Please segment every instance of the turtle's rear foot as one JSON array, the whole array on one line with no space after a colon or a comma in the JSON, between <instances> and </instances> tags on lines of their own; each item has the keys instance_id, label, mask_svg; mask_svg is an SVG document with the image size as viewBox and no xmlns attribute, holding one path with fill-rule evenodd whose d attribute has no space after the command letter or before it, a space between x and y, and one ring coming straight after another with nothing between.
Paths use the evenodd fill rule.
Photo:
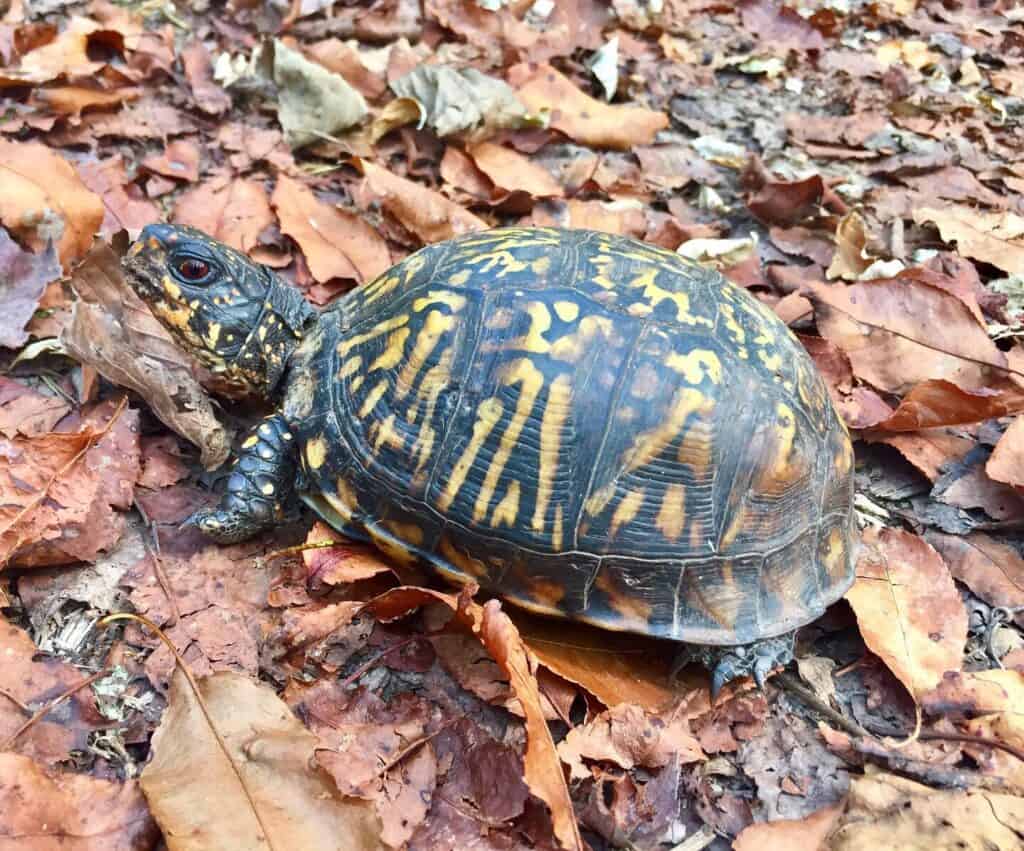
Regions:
<instances>
[{"instance_id":1,"label":"turtle's rear foot","mask_svg":"<svg viewBox=\"0 0 1024 851\"><path fill-rule=\"evenodd\" d=\"M783 667L793 660L794 632L775 637L764 639L749 644L732 646L690 645L683 647L672 674L691 661L700 661L712 673L711 694L713 700L725 685L734 679L745 676L752 676L759 688L763 688L771 672L778 667Z\"/></svg>"}]
</instances>

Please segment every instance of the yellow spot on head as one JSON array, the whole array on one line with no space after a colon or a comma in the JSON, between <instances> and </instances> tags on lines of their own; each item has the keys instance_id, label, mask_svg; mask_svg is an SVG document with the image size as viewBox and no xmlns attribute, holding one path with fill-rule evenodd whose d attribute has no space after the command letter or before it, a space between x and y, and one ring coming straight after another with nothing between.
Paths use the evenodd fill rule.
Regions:
<instances>
[{"instance_id":1,"label":"yellow spot on head","mask_svg":"<svg viewBox=\"0 0 1024 851\"><path fill-rule=\"evenodd\" d=\"M168 277L164 277L162 282L164 290L171 299L179 300L181 296L181 291L179 286Z\"/></svg>"},{"instance_id":2,"label":"yellow spot on head","mask_svg":"<svg viewBox=\"0 0 1024 851\"><path fill-rule=\"evenodd\" d=\"M323 435L320 435L307 442L305 449L305 455L308 466L312 469L317 469L322 466L326 458L328 448L327 443Z\"/></svg>"},{"instance_id":3,"label":"yellow spot on head","mask_svg":"<svg viewBox=\"0 0 1024 851\"><path fill-rule=\"evenodd\" d=\"M241 443L242 448L250 448L256 445L259 441L259 437L254 434L245 439L242 444Z\"/></svg>"},{"instance_id":4,"label":"yellow spot on head","mask_svg":"<svg viewBox=\"0 0 1024 851\"><path fill-rule=\"evenodd\" d=\"M579 305L571 301L558 301L554 303L554 308L557 315L563 322L571 322L575 320L579 313Z\"/></svg>"},{"instance_id":5,"label":"yellow spot on head","mask_svg":"<svg viewBox=\"0 0 1024 851\"><path fill-rule=\"evenodd\" d=\"M268 482L261 487L261 492L265 495L270 496L275 492L275 488L273 484Z\"/></svg>"}]
</instances>

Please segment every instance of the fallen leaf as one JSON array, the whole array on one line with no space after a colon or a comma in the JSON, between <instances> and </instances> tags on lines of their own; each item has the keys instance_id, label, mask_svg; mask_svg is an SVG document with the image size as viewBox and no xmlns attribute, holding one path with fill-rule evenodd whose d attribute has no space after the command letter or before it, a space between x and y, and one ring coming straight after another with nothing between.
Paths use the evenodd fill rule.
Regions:
<instances>
[{"instance_id":1,"label":"fallen leaf","mask_svg":"<svg viewBox=\"0 0 1024 851\"><path fill-rule=\"evenodd\" d=\"M33 94L33 100L52 112L62 115L77 117L84 111L94 109L108 109L138 99L141 95L141 89L128 87L109 90L83 86L56 86L38 90Z\"/></svg>"},{"instance_id":2,"label":"fallen leaf","mask_svg":"<svg viewBox=\"0 0 1024 851\"><path fill-rule=\"evenodd\" d=\"M308 581L313 586L333 585L344 585L391 571L391 567L383 560L377 551L368 546L350 542L324 522L317 520L309 531L306 539L307 545L336 540L340 546L304 550L302 554Z\"/></svg>"},{"instance_id":3,"label":"fallen leaf","mask_svg":"<svg viewBox=\"0 0 1024 851\"><path fill-rule=\"evenodd\" d=\"M487 229L487 223L438 193L412 181L397 176L379 166L364 159L358 159L356 163L365 176L362 193L366 198L377 200L389 214L426 244L442 241L468 232Z\"/></svg>"},{"instance_id":4,"label":"fallen leaf","mask_svg":"<svg viewBox=\"0 0 1024 851\"><path fill-rule=\"evenodd\" d=\"M222 176L201 183L179 197L172 218L175 223L197 227L216 239L241 251L250 251L258 245L260 234L275 222L264 186L260 181Z\"/></svg>"},{"instance_id":5,"label":"fallen leaf","mask_svg":"<svg viewBox=\"0 0 1024 851\"><path fill-rule=\"evenodd\" d=\"M171 179L193 183L199 180L200 150L196 143L185 139L178 139L169 143L162 154L147 157L141 164L143 168L152 173L159 174Z\"/></svg>"},{"instance_id":6,"label":"fallen leaf","mask_svg":"<svg viewBox=\"0 0 1024 851\"><path fill-rule=\"evenodd\" d=\"M73 261L87 253L105 215L101 199L86 188L69 163L49 148L38 142L16 142L0 139L0 173L4 189L0 197L0 223L39 253L49 239L55 241L63 268L68 269Z\"/></svg>"},{"instance_id":7,"label":"fallen leaf","mask_svg":"<svg viewBox=\"0 0 1024 851\"><path fill-rule=\"evenodd\" d=\"M201 41L192 40L180 50L181 61L196 104L203 112L212 115L220 115L229 110L232 104L230 95L213 80L212 65L209 54Z\"/></svg>"},{"instance_id":8,"label":"fallen leaf","mask_svg":"<svg viewBox=\"0 0 1024 851\"><path fill-rule=\"evenodd\" d=\"M293 238L300 246L315 279L321 283L336 278L348 279L365 284L392 266L386 241L364 220L354 213L320 201L309 188L282 174L278 178L271 202L278 215L282 232Z\"/></svg>"},{"instance_id":9,"label":"fallen leaf","mask_svg":"<svg viewBox=\"0 0 1024 851\"><path fill-rule=\"evenodd\" d=\"M1000 376L1006 368L1006 356L995 346L984 327L961 300L942 289L915 279L898 277L861 282L846 286L809 282L801 291L813 303L819 332L846 352L857 376L879 389L895 393L906 392L914 385L929 379L947 380L966 390L986 388L992 383L993 373ZM934 342L936 329L942 329L942 338Z\"/></svg>"},{"instance_id":10,"label":"fallen leaf","mask_svg":"<svg viewBox=\"0 0 1024 851\"><path fill-rule=\"evenodd\" d=\"M1011 275L1024 274L1024 217L1011 212L988 212L962 205L952 205L946 208L918 208L913 210L913 220L918 224L933 222L938 228L943 241L956 243L959 254L991 264Z\"/></svg>"},{"instance_id":11,"label":"fallen leaf","mask_svg":"<svg viewBox=\"0 0 1024 851\"><path fill-rule=\"evenodd\" d=\"M689 719L670 712L660 715L650 714L635 704L623 703L602 713L588 723L572 728L558 747L559 757L570 767L572 780L582 780L593 776L582 760L610 762L625 770L640 766L647 768L660 768L668 764L671 759L678 757L685 763L703 761L706 757L697 740L691 733Z\"/></svg>"},{"instance_id":12,"label":"fallen leaf","mask_svg":"<svg viewBox=\"0 0 1024 851\"><path fill-rule=\"evenodd\" d=\"M210 469L220 466L230 453L231 436L216 418L210 399L193 376L194 363L175 343L145 305L124 281L118 257L108 245L99 242L89 257L77 267L71 283L79 297L71 324L62 337L68 349L82 362L95 367L98 372L116 384L139 393L164 423L200 448L204 466Z\"/></svg>"},{"instance_id":13,"label":"fallen leaf","mask_svg":"<svg viewBox=\"0 0 1024 851\"><path fill-rule=\"evenodd\" d=\"M27 633L0 617L0 655L5 660L0 669L0 744L6 743L29 718L29 713L41 709L61 694L84 680L88 675L70 664L40 652ZM11 742L10 750L29 757L46 766L57 766L72 758L72 752L87 750L91 736L106 724L99 713L91 689L77 690L56 712L49 713ZM19 708L18 703L28 708L28 713ZM0 770L0 786L4 774Z\"/></svg>"},{"instance_id":14,"label":"fallen leaf","mask_svg":"<svg viewBox=\"0 0 1024 851\"><path fill-rule=\"evenodd\" d=\"M355 126L368 114L368 108L362 95L341 76L316 63L305 58L301 53L286 46L282 41L275 39L273 43L273 77L278 87L278 118L290 145L295 148L319 141Z\"/></svg>"},{"instance_id":15,"label":"fallen leaf","mask_svg":"<svg viewBox=\"0 0 1024 851\"><path fill-rule=\"evenodd\" d=\"M994 480L1019 488L1024 487L1024 417L1017 416L1001 436L985 466L986 473Z\"/></svg>"},{"instance_id":16,"label":"fallen leaf","mask_svg":"<svg viewBox=\"0 0 1024 851\"><path fill-rule=\"evenodd\" d=\"M812 851L819 848L834 826L843 810L842 804L825 807L802 819L796 820L785 819L754 824L747 827L735 838L732 851L762 851L769 848L773 851Z\"/></svg>"},{"instance_id":17,"label":"fallen leaf","mask_svg":"<svg viewBox=\"0 0 1024 851\"><path fill-rule=\"evenodd\" d=\"M104 208L104 218L98 234L108 242L118 231L124 229L135 235L146 225L159 220L160 208L150 200L144 197L138 186L129 178L121 155L117 154L106 159L82 163L77 166L78 174L87 187L101 197Z\"/></svg>"},{"instance_id":18,"label":"fallen leaf","mask_svg":"<svg viewBox=\"0 0 1024 851\"><path fill-rule=\"evenodd\" d=\"M441 137L473 129L481 125L494 129L522 127L529 122L527 111L512 88L502 80L488 76L473 68L459 69L442 65L420 65L409 73L391 83L391 89L400 98L413 101L419 106L420 124L430 126Z\"/></svg>"},{"instance_id":19,"label":"fallen leaf","mask_svg":"<svg viewBox=\"0 0 1024 851\"><path fill-rule=\"evenodd\" d=\"M56 395L47 395L36 391L19 382L0 376L0 433L10 439L18 435L29 438L50 432L54 427L72 409L66 400Z\"/></svg>"},{"instance_id":20,"label":"fallen leaf","mask_svg":"<svg viewBox=\"0 0 1024 851\"><path fill-rule=\"evenodd\" d=\"M934 789L894 775L876 773L868 776L853 779L845 810L822 847L830 851L859 851L868 848L878 851L935 851L942 849L983 848L987 851L1009 851L1020 847L1020 825L1024 819L1024 799L1012 795L995 793L980 789L960 790Z\"/></svg>"},{"instance_id":21,"label":"fallen leaf","mask_svg":"<svg viewBox=\"0 0 1024 851\"><path fill-rule=\"evenodd\" d=\"M34 315L47 284L59 278L63 272L52 242L39 254L23 250L10 236L4 228L0 227L0 309L5 321L0 325L0 346L15 349L24 344L30 337L25 327Z\"/></svg>"},{"instance_id":22,"label":"fallen leaf","mask_svg":"<svg viewBox=\"0 0 1024 851\"><path fill-rule=\"evenodd\" d=\"M610 105L590 97L574 85L568 78L548 64L534 65L518 65L508 70L508 78L516 89L520 100L534 113L549 112L550 126L577 142L597 147L628 150L634 146L651 144L658 132L670 126L668 117L663 113L641 107Z\"/></svg>"},{"instance_id":23,"label":"fallen leaf","mask_svg":"<svg viewBox=\"0 0 1024 851\"><path fill-rule=\"evenodd\" d=\"M826 274L829 279L841 278L847 280L858 280L865 271L875 262L875 258L868 254L866 248L868 239L864 220L858 212L852 211L841 219L836 229L835 239L836 251L832 261L827 268Z\"/></svg>"},{"instance_id":24,"label":"fallen leaf","mask_svg":"<svg viewBox=\"0 0 1024 851\"><path fill-rule=\"evenodd\" d=\"M761 43L773 51L784 55L790 50L806 51L811 50L822 50L826 43L820 32L794 9L788 6L776 3L772 0L746 0L738 5L743 28Z\"/></svg>"},{"instance_id":25,"label":"fallen leaf","mask_svg":"<svg viewBox=\"0 0 1024 851\"><path fill-rule=\"evenodd\" d=\"M944 471L945 467L966 455L974 446L974 441L956 433L954 429L944 428L931 428L893 434L867 434L864 439L868 442L883 442L895 448L931 481L935 482Z\"/></svg>"},{"instance_id":26,"label":"fallen leaf","mask_svg":"<svg viewBox=\"0 0 1024 851\"><path fill-rule=\"evenodd\" d=\"M51 41L25 53L18 67L4 72L4 76L16 83L29 84L44 83L61 76L74 77L90 77L102 69L105 62L92 60L88 54L91 37L102 28L97 22L83 17L74 16L69 21L64 31Z\"/></svg>"},{"instance_id":27,"label":"fallen leaf","mask_svg":"<svg viewBox=\"0 0 1024 851\"><path fill-rule=\"evenodd\" d=\"M141 443L141 456L142 470L137 483L142 487L157 489L170 486L187 477L190 471L189 466L181 459L177 441L173 435L164 434L159 436L143 437Z\"/></svg>"},{"instance_id":28,"label":"fallen leaf","mask_svg":"<svg viewBox=\"0 0 1024 851\"><path fill-rule=\"evenodd\" d=\"M509 148L489 142L483 142L471 148L469 153L478 168L498 187L506 191L523 191L534 197L561 197L563 193L562 187L546 169L532 162L525 156Z\"/></svg>"},{"instance_id":29,"label":"fallen leaf","mask_svg":"<svg viewBox=\"0 0 1024 851\"><path fill-rule=\"evenodd\" d=\"M994 382L975 391L962 389L952 382L944 380L929 380L917 384L904 397L895 411L887 418L877 423L876 429L893 432L915 431L922 429L974 423L997 417L1010 415L1024 412L1024 393L1014 382L1004 381L994 386Z\"/></svg>"},{"instance_id":30,"label":"fallen leaf","mask_svg":"<svg viewBox=\"0 0 1024 851\"><path fill-rule=\"evenodd\" d=\"M323 774L312 768L316 736L306 729L272 690L236 673L222 672L200 680L199 687L206 708L204 712L184 675L179 670L174 676L167 709L151 743L152 757L139 780L152 812L172 851L217 848L335 848L343 837L345 849L382 849L379 824L370 803L339 795Z\"/></svg>"},{"instance_id":31,"label":"fallen leaf","mask_svg":"<svg viewBox=\"0 0 1024 851\"><path fill-rule=\"evenodd\" d=\"M882 659L916 701L936 686L946 672L960 670L967 633L967 614L947 568L939 554L920 537L897 529L867 529L863 535L863 549L856 568L856 580L846 596L855 614L866 646Z\"/></svg>"},{"instance_id":32,"label":"fallen leaf","mask_svg":"<svg viewBox=\"0 0 1024 851\"><path fill-rule=\"evenodd\" d=\"M953 577L964 584L989 605L1020 609L1014 616L1018 625L1024 627L1024 560L1015 548L979 532L964 536L946 534L935 530L928 530L925 534L925 540L943 557Z\"/></svg>"},{"instance_id":33,"label":"fallen leaf","mask_svg":"<svg viewBox=\"0 0 1024 851\"><path fill-rule=\"evenodd\" d=\"M767 224L787 227L795 225L803 220L816 214L825 197L826 187L820 175L815 175L798 181L767 180L747 202L747 206L758 219Z\"/></svg>"},{"instance_id":34,"label":"fallen leaf","mask_svg":"<svg viewBox=\"0 0 1024 851\"><path fill-rule=\"evenodd\" d=\"M0 753L0 849L28 848L49 851L61 848L77 851L141 851L156 847L161 837L137 782L129 779L123 783L69 772L47 773L30 758L10 753Z\"/></svg>"}]
</instances>

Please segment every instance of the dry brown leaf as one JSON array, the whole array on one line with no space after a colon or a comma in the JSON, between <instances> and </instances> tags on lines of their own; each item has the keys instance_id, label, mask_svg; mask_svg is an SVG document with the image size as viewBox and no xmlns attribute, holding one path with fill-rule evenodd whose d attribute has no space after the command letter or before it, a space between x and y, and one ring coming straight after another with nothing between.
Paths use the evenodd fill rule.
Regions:
<instances>
[{"instance_id":1,"label":"dry brown leaf","mask_svg":"<svg viewBox=\"0 0 1024 851\"><path fill-rule=\"evenodd\" d=\"M917 702L936 686L946 672L960 670L967 633L967 614L948 570L939 554L920 537L900 530L886 528L880 532L872 528L864 531L862 551L856 569L857 578L845 597L855 612L862 637L870 650L880 657Z\"/></svg>"},{"instance_id":2,"label":"dry brown leaf","mask_svg":"<svg viewBox=\"0 0 1024 851\"><path fill-rule=\"evenodd\" d=\"M67 270L73 261L87 253L104 217L104 209L101 199L85 187L69 163L45 145L36 142L22 143L0 139L0 184L4 185L0 198L0 223L39 253L49 239L55 240L63 267Z\"/></svg>"},{"instance_id":3,"label":"dry brown leaf","mask_svg":"<svg viewBox=\"0 0 1024 851\"><path fill-rule=\"evenodd\" d=\"M57 395L47 395L36 391L16 381L0 376L0 434L10 439L18 435L25 437L34 437L50 432L61 419L70 412L71 408L67 401Z\"/></svg>"},{"instance_id":4,"label":"dry brown leaf","mask_svg":"<svg viewBox=\"0 0 1024 851\"><path fill-rule=\"evenodd\" d=\"M974 447L975 442L969 438L956 434L953 429L934 428L917 431L892 434L864 435L866 442L883 442L895 448L933 483L938 479L946 465L962 457Z\"/></svg>"},{"instance_id":5,"label":"dry brown leaf","mask_svg":"<svg viewBox=\"0 0 1024 851\"><path fill-rule=\"evenodd\" d=\"M152 756L141 777L141 786L171 851L204 851L211 848L342 848L360 851L385 848L371 803L339 795L325 775L315 769L313 759L317 737L306 729L272 690L236 673L222 672L200 680L199 687L209 716L204 713L184 674L179 671L174 676L167 709L151 743Z\"/></svg>"},{"instance_id":6,"label":"dry brown leaf","mask_svg":"<svg viewBox=\"0 0 1024 851\"><path fill-rule=\"evenodd\" d=\"M36 311L47 285L61 277L62 270L53 246L49 245L39 254L23 250L0 226L0 313L3 317L3 322L0 326L0 347L17 349L29 339L29 333L26 328Z\"/></svg>"},{"instance_id":7,"label":"dry brown leaf","mask_svg":"<svg viewBox=\"0 0 1024 851\"><path fill-rule=\"evenodd\" d=\"M119 231L124 229L134 236L146 225L159 220L160 208L144 196L137 186L130 180L120 153L106 159L82 163L77 166L78 173L85 185L102 198L105 214L99 233L102 238L108 240Z\"/></svg>"},{"instance_id":8,"label":"dry brown leaf","mask_svg":"<svg viewBox=\"0 0 1024 851\"><path fill-rule=\"evenodd\" d=\"M568 199L568 201L554 200L544 205L535 207L529 222L534 225L589 229L631 236L638 238L643 236L647 227L647 220L641 205L630 200L620 202L610 201Z\"/></svg>"},{"instance_id":9,"label":"dry brown leaf","mask_svg":"<svg viewBox=\"0 0 1024 851\"><path fill-rule=\"evenodd\" d=\"M364 159L357 159L356 163L365 176L363 193L368 199L377 200L389 214L425 244L446 240L467 232L482 230L488 227L486 222L436 192L414 182L397 176L385 169Z\"/></svg>"},{"instance_id":10,"label":"dry brown leaf","mask_svg":"<svg viewBox=\"0 0 1024 851\"><path fill-rule=\"evenodd\" d=\"M668 764L671 759L678 758L684 763L703 761L706 757L698 741L691 733L689 719L684 715L679 717L671 711L662 715L653 714L634 704L623 703L602 713L588 723L571 729L566 737L558 746L559 757L570 767L572 779L582 780L593 776L583 761L610 762L625 770L640 766L647 768L660 768Z\"/></svg>"},{"instance_id":11,"label":"dry brown leaf","mask_svg":"<svg viewBox=\"0 0 1024 851\"><path fill-rule=\"evenodd\" d=\"M84 110L95 109L107 109L138 99L142 93L140 89L128 87L110 90L99 89L83 86L57 86L38 90L33 96L33 101L38 102L51 111L59 114L78 117Z\"/></svg>"},{"instance_id":12,"label":"dry brown leaf","mask_svg":"<svg viewBox=\"0 0 1024 851\"><path fill-rule=\"evenodd\" d=\"M999 440L985 466L986 472L991 479L1020 488L1024 487L1024 417L1016 417Z\"/></svg>"},{"instance_id":13,"label":"dry brown leaf","mask_svg":"<svg viewBox=\"0 0 1024 851\"><path fill-rule=\"evenodd\" d=\"M538 65L518 65L508 70L508 79L516 89L520 99L533 113L550 112L550 127L565 133L569 138L586 145L623 150L628 150L634 146L651 144L658 132L670 126L668 117L663 113L641 107L610 105L587 95L558 70L545 63Z\"/></svg>"},{"instance_id":14,"label":"dry brown leaf","mask_svg":"<svg viewBox=\"0 0 1024 851\"><path fill-rule=\"evenodd\" d=\"M175 223L195 226L223 243L242 251L250 251L258 245L260 234L275 221L263 183L253 180L222 176L205 181L182 195L177 201L172 219Z\"/></svg>"},{"instance_id":15,"label":"dry brown leaf","mask_svg":"<svg viewBox=\"0 0 1024 851\"><path fill-rule=\"evenodd\" d=\"M160 836L137 782L132 779L121 783L68 772L47 773L30 758L10 753L0 753L0 850L5 851L29 851L143 851L156 847Z\"/></svg>"},{"instance_id":16,"label":"dry brown leaf","mask_svg":"<svg viewBox=\"0 0 1024 851\"><path fill-rule=\"evenodd\" d=\"M763 851L767 849L774 851L814 851L819 848L839 818L844 808L840 805L826 806L801 820L781 820L750 825L737 836L733 844L733 851Z\"/></svg>"},{"instance_id":17,"label":"dry brown leaf","mask_svg":"<svg viewBox=\"0 0 1024 851\"><path fill-rule=\"evenodd\" d=\"M977 789L963 791L934 789L894 775L877 773L852 780L845 811L822 847L831 851L957 851L967 848L989 851L1013 851L1020 848L1021 828L1024 823L1024 798Z\"/></svg>"},{"instance_id":18,"label":"dry brown leaf","mask_svg":"<svg viewBox=\"0 0 1024 851\"><path fill-rule=\"evenodd\" d=\"M338 541L339 546L303 550L302 556L307 575L307 581L312 585L342 585L368 578L391 571L391 567L381 558L379 552L368 546L349 541L325 523L317 520L306 537L306 544L314 544L326 541Z\"/></svg>"},{"instance_id":19,"label":"dry brown leaf","mask_svg":"<svg viewBox=\"0 0 1024 851\"><path fill-rule=\"evenodd\" d=\"M925 540L941 554L954 578L964 584L989 605L1020 609L1015 616L1018 625L1024 627L1024 559L1014 547L996 540L978 531L966 536L952 535L929 529L925 534Z\"/></svg>"},{"instance_id":20,"label":"dry brown leaf","mask_svg":"<svg viewBox=\"0 0 1024 851\"><path fill-rule=\"evenodd\" d=\"M837 226L835 236L836 252L826 271L828 279L842 278L848 280L857 280L871 265L876 259L868 255L866 250L867 238L865 222L859 212L853 211L842 218Z\"/></svg>"},{"instance_id":21,"label":"dry brown leaf","mask_svg":"<svg viewBox=\"0 0 1024 851\"><path fill-rule=\"evenodd\" d=\"M1006 365L1005 355L995 346L984 327L960 299L946 291L918 280L898 277L857 283L849 286L808 283L801 292L813 302L820 333L847 352L856 376L878 388L893 393L905 392L917 383L931 379L947 380L966 390L989 387L993 377L1001 375Z\"/></svg>"},{"instance_id":22,"label":"dry brown leaf","mask_svg":"<svg viewBox=\"0 0 1024 851\"><path fill-rule=\"evenodd\" d=\"M178 139L167 144L163 153L147 157L141 164L144 169L152 173L158 174L170 179L193 183L199 180L200 150L195 142L185 139Z\"/></svg>"},{"instance_id":23,"label":"dry brown leaf","mask_svg":"<svg viewBox=\"0 0 1024 851\"><path fill-rule=\"evenodd\" d=\"M1024 217L1012 212L988 212L964 205L952 205L946 208L920 208L912 210L914 221L918 224L929 222L935 223L943 240L956 243L959 254L991 264L1011 275L1024 275Z\"/></svg>"},{"instance_id":24,"label":"dry brown leaf","mask_svg":"<svg viewBox=\"0 0 1024 851\"><path fill-rule=\"evenodd\" d=\"M768 180L759 188L757 193L747 201L747 206L758 219L767 224L788 227L816 214L825 196L826 188L823 180L819 174L801 180L791 181Z\"/></svg>"},{"instance_id":25,"label":"dry brown leaf","mask_svg":"<svg viewBox=\"0 0 1024 851\"><path fill-rule=\"evenodd\" d=\"M887 418L875 424L877 429L892 432L916 431L922 429L981 422L988 419L1024 412L1024 393L1019 386L1008 380L992 383L975 391L964 390L947 380L928 380L916 385L902 400L896 410Z\"/></svg>"},{"instance_id":26,"label":"dry brown leaf","mask_svg":"<svg viewBox=\"0 0 1024 851\"><path fill-rule=\"evenodd\" d=\"M4 77L14 83L35 84L47 82L61 76L74 77L90 77L102 69L105 63L101 61L94 61L88 54L90 37L102 28L93 20L77 16L71 18L63 32L51 41L27 52L22 58L18 68L4 72Z\"/></svg>"},{"instance_id":27,"label":"dry brown leaf","mask_svg":"<svg viewBox=\"0 0 1024 851\"><path fill-rule=\"evenodd\" d=\"M99 242L91 254L75 271L72 284L79 296L72 322L62 338L69 350L82 362L88 364L117 385L129 388L140 394L164 423L200 448L204 466L210 469L220 466L230 453L231 436L216 418L210 399L194 377L194 362L178 347L140 299L124 282L118 258L109 246Z\"/></svg>"},{"instance_id":28,"label":"dry brown leaf","mask_svg":"<svg viewBox=\"0 0 1024 851\"><path fill-rule=\"evenodd\" d=\"M546 169L510 148L490 142L484 142L472 147L469 152L477 167L498 187L506 191L523 191L534 197L561 197L563 193L562 187Z\"/></svg>"},{"instance_id":29,"label":"dry brown leaf","mask_svg":"<svg viewBox=\"0 0 1024 851\"><path fill-rule=\"evenodd\" d=\"M181 49L180 58L196 105L204 112L211 115L219 115L230 109L232 103L230 95L213 80L211 59L202 41L193 40Z\"/></svg>"},{"instance_id":30,"label":"dry brown leaf","mask_svg":"<svg viewBox=\"0 0 1024 851\"><path fill-rule=\"evenodd\" d=\"M513 694L518 699L526 718L527 744L525 759L525 780L531 792L547 804L550 811L555 834L563 848L573 851L582 851L583 846L559 758L546 722L536 678L535 665L516 628L496 600L489 601L482 607L472 601L465 591L457 597L422 588L402 587L385 593L371 601L367 606L381 619L386 620L401 617L424 604L438 602L450 608L458 621L474 633L509 678Z\"/></svg>"},{"instance_id":31,"label":"dry brown leaf","mask_svg":"<svg viewBox=\"0 0 1024 851\"><path fill-rule=\"evenodd\" d=\"M0 439L0 455L7 461L0 469L0 570L6 565L33 567L92 560L118 542L124 527L124 516L113 509L127 510L131 505L133 489L139 470L138 411L123 411L104 435L103 424L109 421L113 406L103 406L106 411L75 434L49 434L31 438Z\"/></svg>"},{"instance_id":32,"label":"dry brown leaf","mask_svg":"<svg viewBox=\"0 0 1024 851\"><path fill-rule=\"evenodd\" d=\"M301 248L314 278L321 283L335 278L350 279L363 284L390 268L391 260L387 244L379 234L357 214L320 201L309 188L284 175L280 175L271 200L280 220L282 232L293 238Z\"/></svg>"}]
</instances>

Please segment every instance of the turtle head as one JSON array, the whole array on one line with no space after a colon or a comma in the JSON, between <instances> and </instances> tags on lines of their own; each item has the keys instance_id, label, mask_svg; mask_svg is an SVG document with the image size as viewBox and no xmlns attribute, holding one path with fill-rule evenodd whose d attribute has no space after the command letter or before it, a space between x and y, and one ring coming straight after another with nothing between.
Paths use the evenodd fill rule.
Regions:
<instances>
[{"instance_id":1,"label":"turtle head","mask_svg":"<svg viewBox=\"0 0 1024 851\"><path fill-rule=\"evenodd\" d=\"M317 314L299 293L265 267L192 227L155 224L146 226L123 260L127 281L161 323L169 330L176 342L214 372L222 375L251 395L269 397L282 377L290 356Z\"/></svg>"}]
</instances>

